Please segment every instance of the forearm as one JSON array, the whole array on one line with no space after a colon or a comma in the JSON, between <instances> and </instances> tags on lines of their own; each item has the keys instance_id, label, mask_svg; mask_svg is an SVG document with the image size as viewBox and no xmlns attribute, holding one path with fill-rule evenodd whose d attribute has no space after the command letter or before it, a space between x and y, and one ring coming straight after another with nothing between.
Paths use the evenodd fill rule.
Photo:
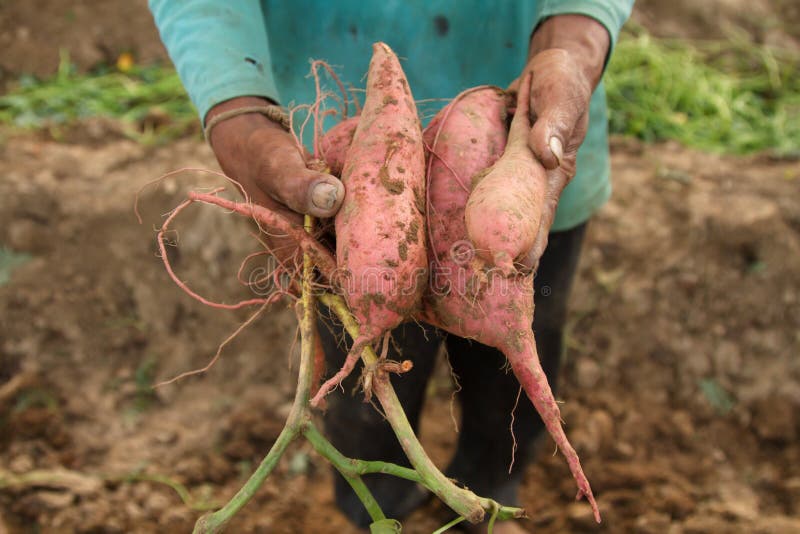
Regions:
<instances>
[{"instance_id":1,"label":"forearm","mask_svg":"<svg viewBox=\"0 0 800 534\"><path fill-rule=\"evenodd\" d=\"M211 108L220 103L243 95L267 97L277 101L279 96L274 83L266 30L260 3L253 1L220 2L212 0L150 0L149 5L162 39L188 93L203 119Z\"/></svg>"},{"instance_id":2,"label":"forearm","mask_svg":"<svg viewBox=\"0 0 800 534\"><path fill-rule=\"evenodd\" d=\"M581 71L593 89L599 82L602 75L610 44L610 37L606 28L596 20L583 15L566 14L550 17L540 24L532 34L529 46L529 59L538 53L548 49L561 49L567 51L575 58L579 58Z\"/></svg>"},{"instance_id":3,"label":"forearm","mask_svg":"<svg viewBox=\"0 0 800 534\"><path fill-rule=\"evenodd\" d=\"M633 8L634 0L539 0L538 20L531 43L530 51L540 51L548 46L577 51L591 58L591 63L599 67L586 72L596 86L614 48L622 27L629 17ZM605 30L605 36L600 35L598 26ZM593 23L588 25L587 20Z\"/></svg>"},{"instance_id":4,"label":"forearm","mask_svg":"<svg viewBox=\"0 0 800 534\"><path fill-rule=\"evenodd\" d=\"M586 136L589 124L589 109L592 95L599 83L620 28L630 13L633 0L541 0L537 21L529 42L528 60L522 74L512 85L511 89L520 89L520 80L532 73L530 92L530 107L534 121L528 137L528 146L546 170L546 194L538 207L540 219L538 233L533 247L523 262L534 267L544 251L561 193L576 173L577 153Z\"/></svg>"}]
</instances>

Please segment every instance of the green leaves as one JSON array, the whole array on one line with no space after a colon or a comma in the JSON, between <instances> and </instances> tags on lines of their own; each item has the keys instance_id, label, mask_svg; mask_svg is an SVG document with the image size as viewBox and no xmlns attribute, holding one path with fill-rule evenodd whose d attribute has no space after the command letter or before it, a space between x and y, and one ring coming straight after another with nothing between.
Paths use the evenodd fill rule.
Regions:
<instances>
[{"instance_id":1,"label":"green leaves","mask_svg":"<svg viewBox=\"0 0 800 534\"><path fill-rule=\"evenodd\" d=\"M697 42L657 39L642 31L634 30L625 33L617 45L605 78L609 107L610 130L614 133L634 136L648 142L674 139L685 145L707 151L740 154L766 150L778 156L800 157L800 78L796 74L800 68L800 55L741 40Z\"/></svg>"},{"instance_id":2,"label":"green leaves","mask_svg":"<svg viewBox=\"0 0 800 534\"><path fill-rule=\"evenodd\" d=\"M625 32L617 45L605 77L609 106L610 132L632 136L651 142L673 139L685 145L707 151L738 154L766 151L780 157L800 157L800 55L789 51L771 48L736 37L726 41L695 41L658 39L635 27ZM118 118L128 125L126 132L131 137L144 142L163 141L184 135L197 124L197 115L173 69L161 66L126 66L125 71L109 67L88 75L77 74L65 53L57 74L51 79L42 81L28 76L22 77L10 92L0 97L0 122L27 129L57 127L95 116Z\"/></svg>"},{"instance_id":3,"label":"green leaves","mask_svg":"<svg viewBox=\"0 0 800 534\"><path fill-rule=\"evenodd\" d=\"M699 385L700 389L707 400L719 415L727 415L735 406L735 401L731 394L712 378L706 378L699 381Z\"/></svg>"},{"instance_id":4,"label":"green leaves","mask_svg":"<svg viewBox=\"0 0 800 534\"><path fill-rule=\"evenodd\" d=\"M0 97L0 122L26 129L63 126L90 117L104 116L117 118L128 124L127 135L140 140L162 140L184 135L189 127L197 123L197 113L190 102L176 73L172 69L156 65L143 67L133 66L125 72L109 69L86 75L75 73L67 57L63 56L58 72L53 79L41 81L31 77L22 77L10 92Z\"/></svg>"},{"instance_id":5,"label":"green leaves","mask_svg":"<svg viewBox=\"0 0 800 534\"><path fill-rule=\"evenodd\" d=\"M3 246L0 246L0 286L7 284L10 278L11 272L18 267L30 260L30 254L16 252Z\"/></svg>"}]
</instances>

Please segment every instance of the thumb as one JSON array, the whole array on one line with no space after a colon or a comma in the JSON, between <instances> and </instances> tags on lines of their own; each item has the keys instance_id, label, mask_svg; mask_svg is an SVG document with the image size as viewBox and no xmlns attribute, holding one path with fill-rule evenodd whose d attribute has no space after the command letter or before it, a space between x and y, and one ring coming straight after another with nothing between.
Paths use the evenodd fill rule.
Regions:
<instances>
[{"instance_id":1,"label":"thumb","mask_svg":"<svg viewBox=\"0 0 800 534\"><path fill-rule=\"evenodd\" d=\"M316 217L325 218L334 216L342 204L345 194L345 190L342 181L331 175L306 169L296 175L295 179L297 180L296 188L299 192L299 198L287 205L297 212L311 215Z\"/></svg>"},{"instance_id":2,"label":"thumb","mask_svg":"<svg viewBox=\"0 0 800 534\"><path fill-rule=\"evenodd\" d=\"M529 144L531 149L547 170L551 170L563 166L565 156L572 157L583 139L588 121L587 112L592 91L592 86L581 72L573 58L565 50L551 49L537 54L531 62L530 68L534 73L531 90L531 104L532 116L536 118L529 136Z\"/></svg>"},{"instance_id":3,"label":"thumb","mask_svg":"<svg viewBox=\"0 0 800 534\"><path fill-rule=\"evenodd\" d=\"M295 146L288 145L273 150L263 164L257 180L259 188L273 198L296 212L323 218L332 217L339 209L344 198L345 192L342 182L332 175L313 170L307 168L304 159Z\"/></svg>"},{"instance_id":4,"label":"thumb","mask_svg":"<svg viewBox=\"0 0 800 534\"><path fill-rule=\"evenodd\" d=\"M531 149L537 158L547 170L552 170L561 166L568 141L571 137L577 123L581 117L583 110L578 110L576 106L560 102L554 102L541 111L534 107L536 119L530 132L528 141Z\"/></svg>"}]
</instances>

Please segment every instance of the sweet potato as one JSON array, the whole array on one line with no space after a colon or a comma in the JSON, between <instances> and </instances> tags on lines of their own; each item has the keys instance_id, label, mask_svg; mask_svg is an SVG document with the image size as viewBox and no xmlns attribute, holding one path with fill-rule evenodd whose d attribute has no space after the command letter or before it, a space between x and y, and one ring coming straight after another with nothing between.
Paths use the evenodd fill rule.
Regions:
<instances>
[{"instance_id":1,"label":"sweet potato","mask_svg":"<svg viewBox=\"0 0 800 534\"><path fill-rule=\"evenodd\" d=\"M430 286L425 298L424 309L417 317L457 336L469 338L498 349L504 353L520 383L542 418L549 432L566 458L579 489L578 496L586 495L599 522L600 517L590 486L583 472L577 455L561 427L560 412L538 358L532 327L534 306L533 297L533 274L516 273L512 276L504 276L475 254L469 244L465 213L468 202L470 181L498 160L506 142L506 100L502 92L494 88L479 88L465 92L435 117L423 135L429 149L428 176ZM527 113L526 109L518 104L517 113ZM508 144L513 141L509 133Z\"/></svg>"},{"instance_id":2,"label":"sweet potato","mask_svg":"<svg viewBox=\"0 0 800 534\"><path fill-rule=\"evenodd\" d=\"M427 164L427 199L426 208L429 233L429 257L433 269L441 262L451 261L450 246L465 239L467 234L464 219L464 208L470 195L472 179L501 157L506 143L507 134L506 115L506 94L500 89L489 85L470 89L457 96L452 103L444 108L434 117L424 133L425 146L431 151ZM433 276L439 269L430 271ZM465 240L461 245L466 246Z\"/></svg>"},{"instance_id":3,"label":"sweet potato","mask_svg":"<svg viewBox=\"0 0 800 534\"><path fill-rule=\"evenodd\" d=\"M359 116L354 116L341 121L325 133L320 140L320 153L315 156L325 162L331 174L340 177L343 170L346 154L352 142L353 137L358 124Z\"/></svg>"},{"instance_id":4,"label":"sweet potato","mask_svg":"<svg viewBox=\"0 0 800 534\"><path fill-rule=\"evenodd\" d=\"M342 276L338 281L350 308L360 325L360 336L356 339L342 369L322 386L312 402L316 404L331 389L347 376L354 366L364 346L399 324L419 308L427 277L427 264L424 210L425 188L425 161L421 129L415 104L404 73L394 52L385 43L375 43L368 73L366 98L342 173L346 194L343 204L335 219L337 265Z\"/></svg>"},{"instance_id":5,"label":"sweet potato","mask_svg":"<svg viewBox=\"0 0 800 534\"><path fill-rule=\"evenodd\" d=\"M475 247L477 254L506 274L510 274L515 270L514 261L526 255L533 247L540 224L541 207L545 200L546 190L546 176L544 168L535 158L527 143L531 125L529 116L530 108L529 99L521 87L515 115L510 127L507 147L501 158L483 173L475 177L475 183L466 207L465 217L468 236Z\"/></svg>"}]
</instances>

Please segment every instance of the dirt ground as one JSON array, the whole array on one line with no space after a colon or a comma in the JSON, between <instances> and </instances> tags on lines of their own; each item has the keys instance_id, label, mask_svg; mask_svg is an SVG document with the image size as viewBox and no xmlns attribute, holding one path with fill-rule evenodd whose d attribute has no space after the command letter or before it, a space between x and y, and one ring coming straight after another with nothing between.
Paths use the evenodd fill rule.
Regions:
<instances>
[{"instance_id":1,"label":"dirt ground","mask_svg":"<svg viewBox=\"0 0 800 534\"><path fill-rule=\"evenodd\" d=\"M603 527L593 526L586 504L572 502L574 487L561 456L551 456L552 443L544 443L526 478L523 501L537 532L800 532L800 237L800 166L795 162L709 156L671 145L649 146L619 140L614 143L615 196L591 225L574 294L561 398L568 431L582 457L604 513ZM154 252L153 227L190 185L211 185L208 179L196 174L169 180L160 191L143 196L145 225L137 225L132 210L133 195L145 182L168 170L186 166L215 168L210 151L197 140L184 140L160 149L100 137L71 146L29 137L7 139L0 154L0 243L31 256L0 290L0 465L6 474L65 469L88 476L69 483L27 484L0 492L0 532L120 532L187 531L196 516L167 486L150 482L122 483L119 476L135 474L164 475L186 484L197 500L228 498L278 435L295 383L290 353L296 327L292 311L280 306L230 345L221 362L209 374L151 392L150 383L202 365L245 315L207 309L183 295L169 282ZM299 446L230 528L232 532L353 532L333 507L329 470L307 446ZM233 280L238 259L257 248L243 220L199 207L181 219L180 247L173 258L182 278L207 293L229 301L247 293ZM449 415L450 381L442 369L432 387L421 436L437 461L444 465L456 437ZM407 532L430 532L444 515L433 505L408 520Z\"/></svg>"},{"instance_id":2,"label":"dirt ground","mask_svg":"<svg viewBox=\"0 0 800 534\"><path fill-rule=\"evenodd\" d=\"M63 52L83 71L105 64L113 64L122 52L132 53L138 62L169 61L166 52L161 44L144 0L27 0L23 1L0 1L0 88L23 73L45 76L55 73ZM687 37L697 39L719 39L733 35L776 46L800 50L800 4L794 0L647 0L637 0L632 20L656 35L670 37Z\"/></svg>"},{"instance_id":3,"label":"dirt ground","mask_svg":"<svg viewBox=\"0 0 800 534\"><path fill-rule=\"evenodd\" d=\"M143 224L137 224L132 208L135 192L162 173L182 167L217 168L210 151L197 138L146 148L123 138L112 123L92 119L61 144L32 134L10 138L0 126L0 248L23 260L6 282L0 255L0 533L187 532L197 516L159 476L185 484L197 508L226 501L274 442L287 414L295 384L295 321L292 310L281 304L233 342L210 373L153 391L152 383L204 365L248 313L210 310L183 295L168 279L156 254L153 229L191 187L219 184L196 172L173 178L142 196ZM560 398L569 436L579 453L603 512L604 524L594 525L587 504L573 502L574 486L562 457L545 441L526 476L522 499L534 532L634 532L643 534L800 533L800 163L759 156L740 158L704 154L671 144L651 146L618 139L613 142L614 197L590 225L572 303ZM52 73L62 44L83 69L112 60L122 51L133 51L141 61L165 58L143 2L38 1L0 3L0 85L23 72ZM306 445L296 445L230 527L229 532L356 532L334 508L329 467ZM170 251L179 276L203 293L228 302L249 295L234 279L239 260L258 247L247 223L209 208L194 208L178 220L180 247ZM727 0L703 3L639 1L635 19L660 35L720 36L726 24L742 24L754 39L796 47L799 12L794 3ZM450 418L451 380L442 361L429 392L421 433L423 442L438 465L445 466L457 437ZM428 533L446 521L446 511L432 503L404 522L406 533Z\"/></svg>"}]
</instances>

